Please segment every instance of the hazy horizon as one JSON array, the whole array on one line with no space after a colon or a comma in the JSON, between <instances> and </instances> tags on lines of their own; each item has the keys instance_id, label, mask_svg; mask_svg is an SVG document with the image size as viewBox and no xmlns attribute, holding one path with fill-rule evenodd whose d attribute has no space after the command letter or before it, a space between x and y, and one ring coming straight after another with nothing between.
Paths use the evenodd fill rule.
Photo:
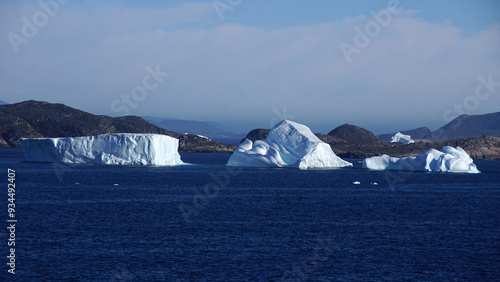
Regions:
<instances>
[{"instance_id":1,"label":"hazy horizon","mask_svg":"<svg viewBox=\"0 0 500 282\"><path fill-rule=\"evenodd\" d=\"M338 126L347 123L365 128L377 134L388 133L425 126L434 131L462 113L476 115L500 111L500 15L500 1L438 1L428 2L406 1L358 1L347 3L339 1L245 1L241 0L191 1L149 1L145 3L130 1L69 1L43 0L34 2L22 1L10 2L0 1L0 86L3 90L0 99L12 104L31 99L59 103L95 114L151 116L189 120L218 122L239 134L255 128L268 128L285 117L304 124L316 132L326 133Z\"/></svg>"}]
</instances>

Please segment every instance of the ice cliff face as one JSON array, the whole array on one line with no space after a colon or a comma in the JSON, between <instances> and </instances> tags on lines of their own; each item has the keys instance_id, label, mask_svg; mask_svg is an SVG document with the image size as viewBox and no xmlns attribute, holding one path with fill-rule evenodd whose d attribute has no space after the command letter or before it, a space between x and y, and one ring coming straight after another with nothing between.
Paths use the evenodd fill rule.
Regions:
<instances>
[{"instance_id":1,"label":"ice cliff face","mask_svg":"<svg viewBox=\"0 0 500 282\"><path fill-rule=\"evenodd\" d=\"M165 135L155 134L140 134L125 133L121 134L108 134L84 137L58 138L21 139L21 144L27 161L38 162L90 163L97 164L142 165L178 165L183 163L178 152L179 140Z\"/></svg>"},{"instance_id":2,"label":"ice cliff face","mask_svg":"<svg viewBox=\"0 0 500 282\"><path fill-rule=\"evenodd\" d=\"M401 158L402 159L387 156L387 155L372 157L363 160L363 168L378 170L403 170L424 171L447 172L455 172L480 173L470 157L462 148L458 147L454 148L449 146L444 146L441 151L430 149L422 153L415 157Z\"/></svg>"},{"instance_id":3,"label":"ice cliff face","mask_svg":"<svg viewBox=\"0 0 500 282\"><path fill-rule=\"evenodd\" d=\"M253 142L247 139L234 151L227 164L229 166L262 167L291 167L304 169L311 168L334 168L339 167L352 166L352 164L336 156L329 145L325 143L316 137L307 126L288 120L283 120L272 128L266 139Z\"/></svg>"},{"instance_id":4,"label":"ice cliff face","mask_svg":"<svg viewBox=\"0 0 500 282\"><path fill-rule=\"evenodd\" d=\"M405 135L399 132L397 132L392 138L391 143L395 142L404 143L408 143L406 144L413 143L414 143L414 140L411 139L410 135Z\"/></svg>"}]
</instances>

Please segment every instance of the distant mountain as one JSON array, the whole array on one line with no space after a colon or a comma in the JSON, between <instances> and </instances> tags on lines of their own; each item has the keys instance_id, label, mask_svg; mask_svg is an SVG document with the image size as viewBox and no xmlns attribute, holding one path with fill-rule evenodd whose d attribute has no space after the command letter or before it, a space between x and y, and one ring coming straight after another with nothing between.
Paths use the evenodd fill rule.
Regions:
<instances>
[{"instance_id":1,"label":"distant mountain","mask_svg":"<svg viewBox=\"0 0 500 282\"><path fill-rule=\"evenodd\" d=\"M224 131L232 133L241 135L241 136L245 135L242 133L234 133L234 131L227 126L222 124L218 122L208 121L205 122L215 127Z\"/></svg>"},{"instance_id":2,"label":"distant mountain","mask_svg":"<svg viewBox=\"0 0 500 282\"><path fill-rule=\"evenodd\" d=\"M431 133L430 129L426 127L421 127L419 128L410 130L402 131L399 132L406 135L410 135L413 140L418 141L423 140L427 140L427 139ZM378 137L388 142L391 142L392 138L396 133L395 131L395 133L378 135Z\"/></svg>"},{"instance_id":3,"label":"distant mountain","mask_svg":"<svg viewBox=\"0 0 500 282\"><path fill-rule=\"evenodd\" d=\"M184 133L188 133L200 135L205 136L216 141L232 144L238 144L238 142L245 134L239 134L228 131L225 129L219 127L223 127L217 123L213 122L207 122L186 120L174 119L164 119L156 117L146 116L145 119L154 124L164 129L177 132Z\"/></svg>"},{"instance_id":4,"label":"distant mountain","mask_svg":"<svg viewBox=\"0 0 500 282\"><path fill-rule=\"evenodd\" d=\"M232 134L234 133L227 132L212 125L206 122L186 120L174 119L170 119L158 120L158 118L154 119L148 119L146 116L145 119L154 124L160 127L165 129L182 133L191 133L203 135L209 137L218 136L226 134Z\"/></svg>"},{"instance_id":5,"label":"distant mountain","mask_svg":"<svg viewBox=\"0 0 500 282\"><path fill-rule=\"evenodd\" d=\"M176 120L173 118L166 118L151 116L141 116L141 117L149 122L154 124L155 123L162 122L160 121L167 120Z\"/></svg>"},{"instance_id":6,"label":"distant mountain","mask_svg":"<svg viewBox=\"0 0 500 282\"><path fill-rule=\"evenodd\" d=\"M20 147L19 138L64 137L68 137L87 136L114 133L152 133L168 135L179 139L179 150L186 152L196 152L200 151L215 152L232 152L234 146L217 143L194 135L186 135L171 131L168 131L150 123L143 119L137 116L111 117L92 114L63 105L31 100L19 103L6 105L0 105L0 146L13 147Z\"/></svg>"},{"instance_id":7,"label":"distant mountain","mask_svg":"<svg viewBox=\"0 0 500 282\"><path fill-rule=\"evenodd\" d=\"M381 139L371 132L363 128L356 126L348 124L344 124L334 129L328 133L328 135L336 137L346 141L353 144L360 144L364 145L373 144L382 144L387 143Z\"/></svg>"},{"instance_id":8,"label":"distant mountain","mask_svg":"<svg viewBox=\"0 0 500 282\"><path fill-rule=\"evenodd\" d=\"M0 100L0 105L1 105L10 104L2 100Z\"/></svg>"},{"instance_id":9,"label":"distant mountain","mask_svg":"<svg viewBox=\"0 0 500 282\"><path fill-rule=\"evenodd\" d=\"M439 141L443 141L466 138L477 137L485 135L489 136L500 137L500 112L494 113L480 115L462 115L456 118L449 123L435 131L431 133L428 139L439 142Z\"/></svg>"},{"instance_id":10,"label":"distant mountain","mask_svg":"<svg viewBox=\"0 0 500 282\"><path fill-rule=\"evenodd\" d=\"M441 142L451 140L484 136L500 137L500 112L480 115L461 115L442 127L433 132L431 132L428 128L424 127L407 131L401 131L401 133L409 135L415 140L421 139L434 142ZM395 133L385 134L379 135L379 137L387 141L388 136L392 137Z\"/></svg>"}]
</instances>

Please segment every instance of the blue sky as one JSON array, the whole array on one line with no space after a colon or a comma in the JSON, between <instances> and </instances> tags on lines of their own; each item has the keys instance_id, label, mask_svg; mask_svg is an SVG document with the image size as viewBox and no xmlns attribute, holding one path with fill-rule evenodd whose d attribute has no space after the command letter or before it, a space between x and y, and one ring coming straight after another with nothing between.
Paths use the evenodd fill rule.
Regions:
<instances>
[{"instance_id":1,"label":"blue sky","mask_svg":"<svg viewBox=\"0 0 500 282\"><path fill-rule=\"evenodd\" d=\"M325 133L346 122L364 127L377 133L382 133L425 126L435 129L461 113L476 114L500 111L500 18L500 1L329 1L325 0L299 1L222 0L211 1L70 1L43 0L41 5L36 1L0 1L0 99L12 103L30 99L61 103L93 113L115 116L126 114L159 116L185 119L215 121L242 132L259 127L269 127L282 118L289 118L310 126L313 131Z\"/></svg>"}]
</instances>

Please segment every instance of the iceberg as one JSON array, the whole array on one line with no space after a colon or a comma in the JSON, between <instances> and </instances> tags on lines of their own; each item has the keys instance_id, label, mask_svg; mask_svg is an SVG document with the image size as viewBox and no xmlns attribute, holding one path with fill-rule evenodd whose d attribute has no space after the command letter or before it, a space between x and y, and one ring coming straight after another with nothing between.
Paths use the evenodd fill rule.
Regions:
<instances>
[{"instance_id":1,"label":"iceberg","mask_svg":"<svg viewBox=\"0 0 500 282\"><path fill-rule=\"evenodd\" d=\"M473 161L473 160L462 148L458 147L444 146L441 151L434 149L430 149L420 154L415 157L401 158L390 157L386 155L373 157L364 159L362 167L375 170L404 170L423 171L446 172L451 172L480 173Z\"/></svg>"},{"instance_id":2,"label":"iceberg","mask_svg":"<svg viewBox=\"0 0 500 282\"><path fill-rule=\"evenodd\" d=\"M27 161L38 162L88 163L97 164L134 165L177 165L184 164L181 160L178 150L179 140L166 135L154 134L146 134L125 133L121 134L106 134L94 136L63 138L49 138L21 139L21 144Z\"/></svg>"},{"instance_id":3,"label":"iceberg","mask_svg":"<svg viewBox=\"0 0 500 282\"><path fill-rule=\"evenodd\" d=\"M266 139L253 142L247 139L240 144L233 153L228 161L227 166L260 167L288 167L304 169L313 168L335 168L339 167L352 166L352 164L336 156L329 144L322 141L316 136L311 131L307 126L291 121L285 119L273 127L269 133Z\"/></svg>"},{"instance_id":4,"label":"iceberg","mask_svg":"<svg viewBox=\"0 0 500 282\"><path fill-rule=\"evenodd\" d=\"M410 143L414 143L414 140L411 139L410 135L405 135L399 132L397 132L392 138L391 143L392 143L396 142L409 144Z\"/></svg>"}]
</instances>

